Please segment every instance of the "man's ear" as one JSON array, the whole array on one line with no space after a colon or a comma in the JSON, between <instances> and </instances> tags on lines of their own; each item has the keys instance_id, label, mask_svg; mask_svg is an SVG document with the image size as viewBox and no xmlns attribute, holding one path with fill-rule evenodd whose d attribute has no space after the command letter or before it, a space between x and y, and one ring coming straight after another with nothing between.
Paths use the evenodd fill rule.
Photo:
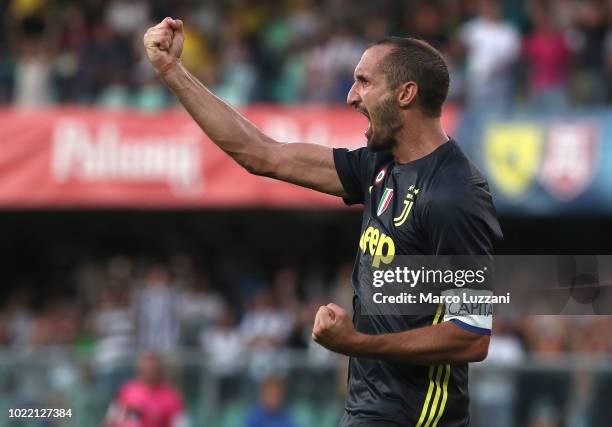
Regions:
<instances>
[{"instance_id":1,"label":"man's ear","mask_svg":"<svg viewBox=\"0 0 612 427\"><path fill-rule=\"evenodd\" d=\"M399 86L398 91L398 100L400 108L408 108L416 102L418 91L418 85L414 82L407 82Z\"/></svg>"}]
</instances>

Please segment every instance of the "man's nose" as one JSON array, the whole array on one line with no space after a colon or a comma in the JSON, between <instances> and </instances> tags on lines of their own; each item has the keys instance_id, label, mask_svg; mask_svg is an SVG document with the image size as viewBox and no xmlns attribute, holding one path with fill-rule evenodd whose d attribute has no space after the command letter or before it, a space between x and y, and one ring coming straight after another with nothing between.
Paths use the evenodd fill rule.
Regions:
<instances>
[{"instance_id":1,"label":"man's nose","mask_svg":"<svg viewBox=\"0 0 612 427\"><path fill-rule=\"evenodd\" d=\"M349 91L347 95L347 104L352 106L355 107L358 105L361 100L359 95L356 89L356 84L354 83Z\"/></svg>"}]
</instances>

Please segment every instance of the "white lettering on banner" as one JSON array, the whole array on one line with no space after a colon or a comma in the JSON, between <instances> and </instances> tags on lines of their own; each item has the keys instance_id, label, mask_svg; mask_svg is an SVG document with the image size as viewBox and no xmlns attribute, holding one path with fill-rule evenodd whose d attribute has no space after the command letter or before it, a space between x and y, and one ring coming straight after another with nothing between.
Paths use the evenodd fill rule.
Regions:
<instances>
[{"instance_id":1,"label":"white lettering on banner","mask_svg":"<svg viewBox=\"0 0 612 427\"><path fill-rule=\"evenodd\" d=\"M273 138L279 141L300 141L301 135L297 122L293 119L280 116L273 116L267 120L262 127L263 132Z\"/></svg>"},{"instance_id":2,"label":"white lettering on banner","mask_svg":"<svg viewBox=\"0 0 612 427\"><path fill-rule=\"evenodd\" d=\"M65 119L58 121L53 132L52 147L52 175L58 182L65 182L73 177L81 181L90 182L110 180L119 180L145 183L162 181L172 186L185 188L200 184L203 176L200 145L197 134L178 134L167 137L159 136L126 137L122 135L117 124L108 122L100 126L97 135L83 120Z\"/></svg>"},{"instance_id":3,"label":"white lettering on banner","mask_svg":"<svg viewBox=\"0 0 612 427\"><path fill-rule=\"evenodd\" d=\"M314 120L301 128L298 121L293 118L279 115L274 117L274 115L264 120L261 126L263 133L278 141L289 142L306 142L331 147L337 146L351 148L357 148L362 146L363 133L359 128L344 135L334 132L329 124L321 120Z\"/></svg>"}]
</instances>

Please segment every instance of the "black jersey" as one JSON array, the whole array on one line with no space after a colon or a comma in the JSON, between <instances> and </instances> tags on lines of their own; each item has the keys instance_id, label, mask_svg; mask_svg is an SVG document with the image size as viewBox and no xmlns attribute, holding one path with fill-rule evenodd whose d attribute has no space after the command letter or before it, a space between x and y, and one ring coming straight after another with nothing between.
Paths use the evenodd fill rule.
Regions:
<instances>
[{"instance_id":1,"label":"black jersey","mask_svg":"<svg viewBox=\"0 0 612 427\"><path fill-rule=\"evenodd\" d=\"M392 247L393 255L492 255L495 241L502 237L487 182L454 141L450 140L428 155L406 164L396 163L389 152L370 153L367 147L351 151L344 149L334 149L334 163L347 196L344 201L348 204L364 204L364 209L360 242L352 279L355 292L353 300L354 324L357 331L369 334L377 334L397 332L438 323L446 319L439 311L431 316L363 315L358 283L365 279L364 263L371 263L376 254L384 260ZM352 357L349 363L348 394L341 426L463 427L469 424L468 364L421 366L367 358ZM459 326L482 333L491 331L457 321Z\"/></svg>"}]
</instances>

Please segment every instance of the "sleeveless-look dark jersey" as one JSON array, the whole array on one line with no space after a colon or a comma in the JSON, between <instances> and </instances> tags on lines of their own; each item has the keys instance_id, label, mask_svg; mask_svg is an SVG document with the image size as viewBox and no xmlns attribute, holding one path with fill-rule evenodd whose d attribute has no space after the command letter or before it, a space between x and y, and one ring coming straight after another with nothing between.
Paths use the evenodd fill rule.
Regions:
<instances>
[{"instance_id":1,"label":"sleeveless-look dark jersey","mask_svg":"<svg viewBox=\"0 0 612 427\"><path fill-rule=\"evenodd\" d=\"M354 291L353 303L355 328L361 333L376 334L397 332L438 323L447 319L440 311L430 316L363 315L358 284L368 279L364 263L376 262L375 255L388 258L391 247L394 255L428 254L433 255L492 255L494 243L502 237L487 182L454 141L450 140L425 157L405 164L397 164L389 152L372 153L366 148L349 151L345 149L334 149L334 163L347 196L344 201L348 204L364 204L361 236L352 278ZM422 366L365 358L353 357L349 363L348 394L341 426L462 427L469 425L468 366L464 364ZM469 330L482 333L490 333L490 328L453 319L456 324Z\"/></svg>"}]
</instances>

